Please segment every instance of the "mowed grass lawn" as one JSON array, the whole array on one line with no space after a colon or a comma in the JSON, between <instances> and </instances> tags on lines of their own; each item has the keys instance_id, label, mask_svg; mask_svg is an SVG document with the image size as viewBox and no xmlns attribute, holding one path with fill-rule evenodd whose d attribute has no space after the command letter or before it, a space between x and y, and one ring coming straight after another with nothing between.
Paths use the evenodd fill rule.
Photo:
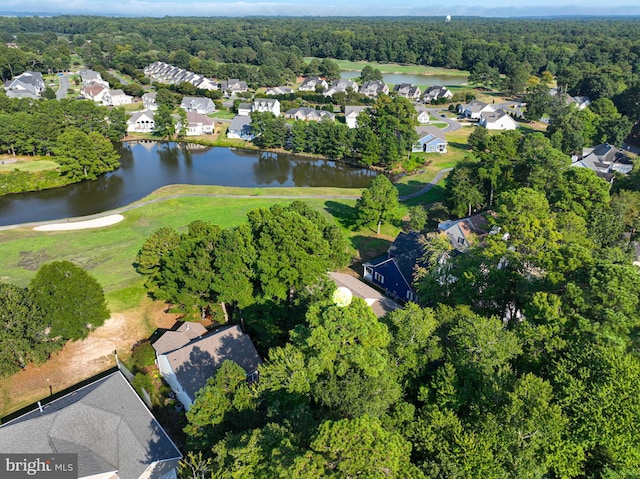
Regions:
<instances>
[{"instance_id":1,"label":"mowed grass lawn","mask_svg":"<svg viewBox=\"0 0 640 479\"><path fill-rule=\"evenodd\" d=\"M0 157L0 172L10 172L16 170L34 172L55 169L59 167L58 163L50 160L27 158L21 158L14 162L9 163L8 161L13 161L13 157Z\"/></svg>"},{"instance_id":2,"label":"mowed grass lawn","mask_svg":"<svg viewBox=\"0 0 640 479\"><path fill-rule=\"evenodd\" d=\"M449 69L438 67L415 65L403 65L395 63L382 63L361 61L359 62L354 62L346 60L342 60L330 59L337 63L341 70L361 71L367 65L378 70L382 73L408 74L425 75L439 75L464 76L468 76L470 72L459 70ZM314 57L305 57L305 61L310 61ZM320 62L323 59L317 58Z\"/></svg>"},{"instance_id":3,"label":"mowed grass lawn","mask_svg":"<svg viewBox=\"0 0 640 479\"><path fill-rule=\"evenodd\" d=\"M245 221L247 212L256 208L289 203L296 198L278 199L257 196L250 198L226 198L202 196L171 198L149 204L124 212L124 221L104 228L54 232L39 232L29 228L22 228L0 231L0 281L26 286L42 264L58 260L69 260L90 272L104 288L112 312L120 312L138 308L144 297L143 280L135 271L133 265L136 255L145 240L160 227L171 226L182 232L190 222L198 219L211 221L223 227L235 226ZM375 237L375 230L368 228L353 230L354 206L359 194L351 199L303 199L328 217L334 217L349 240L352 256L359 258L364 254L358 249L363 237ZM392 239L398 233L398 227L386 226L382 233L383 238ZM354 190L341 191L332 188L333 193L352 194ZM200 187L199 191L204 195L207 188L218 191L217 187ZM287 191L292 197L302 189L296 188ZM166 189L165 194L178 194L178 189ZM279 189L278 194L285 194L287 189ZM328 194L313 191L306 194Z\"/></svg>"}]
</instances>

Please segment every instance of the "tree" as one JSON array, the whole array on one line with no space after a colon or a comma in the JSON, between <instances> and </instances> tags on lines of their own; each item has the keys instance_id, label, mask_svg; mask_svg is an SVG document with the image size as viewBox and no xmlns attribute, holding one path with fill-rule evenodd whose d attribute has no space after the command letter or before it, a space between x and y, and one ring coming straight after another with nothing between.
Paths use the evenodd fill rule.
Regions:
<instances>
[{"instance_id":1,"label":"tree","mask_svg":"<svg viewBox=\"0 0 640 479\"><path fill-rule=\"evenodd\" d=\"M367 416L351 419L326 421L319 427L317 435L310 446L310 450L296 461L292 477L312 478L337 477L364 477L374 479L416 479L424 477L410 462L411 444L398 433L387 430L379 420Z\"/></svg>"},{"instance_id":2,"label":"tree","mask_svg":"<svg viewBox=\"0 0 640 479\"><path fill-rule=\"evenodd\" d=\"M422 205L417 205L409 208L409 215L410 219L408 224L409 230L420 232L425 229L427 221L428 215L427 209Z\"/></svg>"},{"instance_id":3,"label":"tree","mask_svg":"<svg viewBox=\"0 0 640 479\"><path fill-rule=\"evenodd\" d=\"M102 325L110 316L102 288L98 282L83 269L68 261L57 261L42 265L30 283L30 287L36 306L45 312L45 318L51 329L50 336L54 338L59 337L74 340L86 337L91 329Z\"/></svg>"},{"instance_id":4,"label":"tree","mask_svg":"<svg viewBox=\"0 0 640 479\"><path fill-rule=\"evenodd\" d=\"M172 116L172 108L161 102L154 116L154 122L155 126L154 135L156 135L163 139L172 139L176 132L176 124L175 120Z\"/></svg>"},{"instance_id":5,"label":"tree","mask_svg":"<svg viewBox=\"0 0 640 479\"><path fill-rule=\"evenodd\" d=\"M110 140L119 140L123 138L127 133L127 121L128 117L124 108L120 107L116 107L109 110L108 119L109 126L107 134Z\"/></svg>"},{"instance_id":6,"label":"tree","mask_svg":"<svg viewBox=\"0 0 640 479\"><path fill-rule=\"evenodd\" d=\"M110 141L98 133L92 131L87 134L75 128L69 128L57 138L56 143L52 150L61 166L62 173L76 181L87 179L95 179L101 174L116 169L120 164L118 155Z\"/></svg>"},{"instance_id":7,"label":"tree","mask_svg":"<svg viewBox=\"0 0 640 479\"><path fill-rule=\"evenodd\" d=\"M369 187L363 191L362 195L358 200L356 204L359 225L377 224L377 234L380 235L380 227L383 222L392 222L400 219L398 192L389 179L383 175L378 175L372 181Z\"/></svg>"},{"instance_id":8,"label":"tree","mask_svg":"<svg viewBox=\"0 0 640 479\"><path fill-rule=\"evenodd\" d=\"M62 342L52 341L47 333L47 322L42 310L35 304L28 290L11 284L0 283L0 376L12 374L24 367L30 362L40 363L47 359L50 353L61 346Z\"/></svg>"},{"instance_id":9,"label":"tree","mask_svg":"<svg viewBox=\"0 0 640 479\"><path fill-rule=\"evenodd\" d=\"M382 81L383 77L381 71L373 68L369 65L365 65L361 71L360 78L361 82L364 83L368 81L378 80Z\"/></svg>"}]
</instances>

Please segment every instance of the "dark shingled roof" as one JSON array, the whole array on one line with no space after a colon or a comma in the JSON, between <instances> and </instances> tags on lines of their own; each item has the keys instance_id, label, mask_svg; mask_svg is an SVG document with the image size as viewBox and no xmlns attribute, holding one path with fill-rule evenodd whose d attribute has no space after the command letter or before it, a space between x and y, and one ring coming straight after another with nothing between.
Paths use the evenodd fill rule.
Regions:
<instances>
[{"instance_id":1,"label":"dark shingled roof","mask_svg":"<svg viewBox=\"0 0 640 479\"><path fill-rule=\"evenodd\" d=\"M120 372L116 371L45 405L41 413L38 408L0 426L0 450L4 453L78 453L78 477L83 477L116 471L121 479L137 479L154 463L159 462L148 477L159 478L176 466L181 454L177 448Z\"/></svg>"},{"instance_id":2,"label":"dark shingled roof","mask_svg":"<svg viewBox=\"0 0 640 479\"><path fill-rule=\"evenodd\" d=\"M412 281L414 268L423 253L423 246L422 242L424 237L420 233L414 232L406 233L400 232L388 250L389 257L393 257L398 267L402 274L409 283Z\"/></svg>"}]
</instances>

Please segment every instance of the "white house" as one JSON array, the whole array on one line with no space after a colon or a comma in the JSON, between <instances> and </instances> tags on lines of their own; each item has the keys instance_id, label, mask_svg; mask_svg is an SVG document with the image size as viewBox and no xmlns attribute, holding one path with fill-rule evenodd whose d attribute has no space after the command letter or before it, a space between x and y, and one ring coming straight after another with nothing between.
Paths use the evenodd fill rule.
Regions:
<instances>
[{"instance_id":1,"label":"white house","mask_svg":"<svg viewBox=\"0 0 640 479\"><path fill-rule=\"evenodd\" d=\"M336 93L342 92L343 93L347 93L349 89L354 92L358 92L359 88L358 84L354 81L350 79L340 79L334 81L330 87L322 94L325 96L332 96Z\"/></svg>"},{"instance_id":2,"label":"white house","mask_svg":"<svg viewBox=\"0 0 640 479\"><path fill-rule=\"evenodd\" d=\"M156 92L147 92L141 97L143 104L144 109L149 110L157 110L158 106L156 102L156 98L157 96Z\"/></svg>"},{"instance_id":3,"label":"white house","mask_svg":"<svg viewBox=\"0 0 640 479\"><path fill-rule=\"evenodd\" d=\"M247 116L253 112L270 112L276 116L280 116L280 102L276 99L270 99L258 98L253 101L253 103L243 103L239 104L238 109L238 115Z\"/></svg>"},{"instance_id":4,"label":"white house","mask_svg":"<svg viewBox=\"0 0 640 479\"><path fill-rule=\"evenodd\" d=\"M490 130L515 130L519 125L508 113L501 109L493 112L486 112L482 113L479 120L479 124Z\"/></svg>"},{"instance_id":5,"label":"white house","mask_svg":"<svg viewBox=\"0 0 640 479\"><path fill-rule=\"evenodd\" d=\"M371 80L364 83L358 92L366 96L375 98L381 94L389 94L389 89L387 85L383 81L379 80Z\"/></svg>"},{"instance_id":6,"label":"white house","mask_svg":"<svg viewBox=\"0 0 640 479\"><path fill-rule=\"evenodd\" d=\"M176 331L168 331L152 345L156 351L158 367L163 378L171 388L180 402L189 410L193 403L197 392L206 385L208 379L212 377L225 360L231 360L243 368L247 375L247 381L252 382L258 379L258 370L261 360L249 336L243 333L239 326L228 326L207 334L201 335L200 330L190 331L195 327L195 323L185 323ZM168 340L162 342L163 336L172 333Z\"/></svg>"},{"instance_id":7,"label":"white house","mask_svg":"<svg viewBox=\"0 0 640 479\"><path fill-rule=\"evenodd\" d=\"M467 118L475 120L480 120L481 115L484 113L492 113L496 110L490 105L486 103L476 100L472 100L469 104L459 105L459 113Z\"/></svg>"},{"instance_id":8,"label":"white house","mask_svg":"<svg viewBox=\"0 0 640 479\"><path fill-rule=\"evenodd\" d=\"M402 83L394 86L394 92L398 95L410 99L416 100L420 98L421 92L420 88L411 84L407 83Z\"/></svg>"},{"instance_id":9,"label":"white house","mask_svg":"<svg viewBox=\"0 0 640 479\"><path fill-rule=\"evenodd\" d=\"M281 95L290 94L294 92L293 88L286 86L278 86L276 87L272 87L267 89L265 93L266 95L270 96Z\"/></svg>"},{"instance_id":10,"label":"white house","mask_svg":"<svg viewBox=\"0 0 640 479\"><path fill-rule=\"evenodd\" d=\"M417 115L417 119L418 123L422 124L426 124L430 123L430 113L428 109L422 106L416 104L415 108L418 114Z\"/></svg>"},{"instance_id":11,"label":"white house","mask_svg":"<svg viewBox=\"0 0 640 479\"><path fill-rule=\"evenodd\" d=\"M97 103L106 104L108 100L109 90L108 86L103 85L105 84L99 83L90 82L82 86L80 93L86 98L93 101Z\"/></svg>"},{"instance_id":12,"label":"white house","mask_svg":"<svg viewBox=\"0 0 640 479\"><path fill-rule=\"evenodd\" d=\"M154 114L154 110L144 110L133 113L127 122L127 132L146 133L151 133L155 129Z\"/></svg>"},{"instance_id":13,"label":"white house","mask_svg":"<svg viewBox=\"0 0 640 479\"><path fill-rule=\"evenodd\" d=\"M349 128L357 128L357 118L360 113L366 109L371 108L367 106L345 106L345 122Z\"/></svg>"},{"instance_id":14,"label":"white house","mask_svg":"<svg viewBox=\"0 0 640 479\"><path fill-rule=\"evenodd\" d=\"M126 94L120 89L114 89L116 90L111 90L105 95L103 99L103 103L109 106L121 106L129 104L133 102L132 96Z\"/></svg>"},{"instance_id":15,"label":"white house","mask_svg":"<svg viewBox=\"0 0 640 479\"><path fill-rule=\"evenodd\" d=\"M14 98L38 98L46 88L41 72L26 71L25 72L5 82L4 86L7 97Z\"/></svg>"},{"instance_id":16,"label":"white house","mask_svg":"<svg viewBox=\"0 0 640 479\"><path fill-rule=\"evenodd\" d=\"M194 112L202 114L207 115L215 111L215 105L212 99L205 97L192 97L184 96L179 107L188 112Z\"/></svg>"},{"instance_id":17,"label":"white house","mask_svg":"<svg viewBox=\"0 0 640 479\"><path fill-rule=\"evenodd\" d=\"M293 119L307 121L314 121L318 122L321 120L335 120L335 116L333 113L323 110L318 110L308 107L300 107L287 110L284 114L285 118L289 119Z\"/></svg>"},{"instance_id":18,"label":"white house","mask_svg":"<svg viewBox=\"0 0 640 479\"><path fill-rule=\"evenodd\" d=\"M299 91L307 91L312 92L316 91L317 85L320 85L323 91L327 89L328 85L326 81L319 77L306 77L303 81L299 88Z\"/></svg>"},{"instance_id":19,"label":"white house","mask_svg":"<svg viewBox=\"0 0 640 479\"><path fill-rule=\"evenodd\" d=\"M187 136L194 136L201 135L212 134L214 129L214 120L206 115L194 112L187 112L187 121L188 123L186 133Z\"/></svg>"}]
</instances>

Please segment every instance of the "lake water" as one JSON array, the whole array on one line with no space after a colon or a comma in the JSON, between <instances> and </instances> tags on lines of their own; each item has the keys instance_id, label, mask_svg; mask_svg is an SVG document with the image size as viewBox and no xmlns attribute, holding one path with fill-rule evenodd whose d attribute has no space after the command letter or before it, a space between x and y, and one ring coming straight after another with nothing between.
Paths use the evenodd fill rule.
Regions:
<instances>
[{"instance_id":1,"label":"lake water","mask_svg":"<svg viewBox=\"0 0 640 479\"><path fill-rule=\"evenodd\" d=\"M204 148L181 143L147 141L124 143L120 147L121 165L118 170L106 174L95 180L46 191L0 196L0 226L90 215L118 208L143 198L160 187L172 184L213 185L245 187L321 187L325 186L359 188L367 187L376 173L362 168L355 168L328 160L319 160L284 154L263 153L253 150L238 150L226 148Z\"/></svg>"},{"instance_id":2,"label":"lake water","mask_svg":"<svg viewBox=\"0 0 640 479\"><path fill-rule=\"evenodd\" d=\"M383 81L391 87L394 85L402 83L409 83L414 85L427 86L443 85L448 86L452 86L461 85L467 83L469 77L463 76L435 75L396 74L390 73L383 73ZM348 79L358 78L360 75L360 71L341 71L341 78Z\"/></svg>"}]
</instances>

